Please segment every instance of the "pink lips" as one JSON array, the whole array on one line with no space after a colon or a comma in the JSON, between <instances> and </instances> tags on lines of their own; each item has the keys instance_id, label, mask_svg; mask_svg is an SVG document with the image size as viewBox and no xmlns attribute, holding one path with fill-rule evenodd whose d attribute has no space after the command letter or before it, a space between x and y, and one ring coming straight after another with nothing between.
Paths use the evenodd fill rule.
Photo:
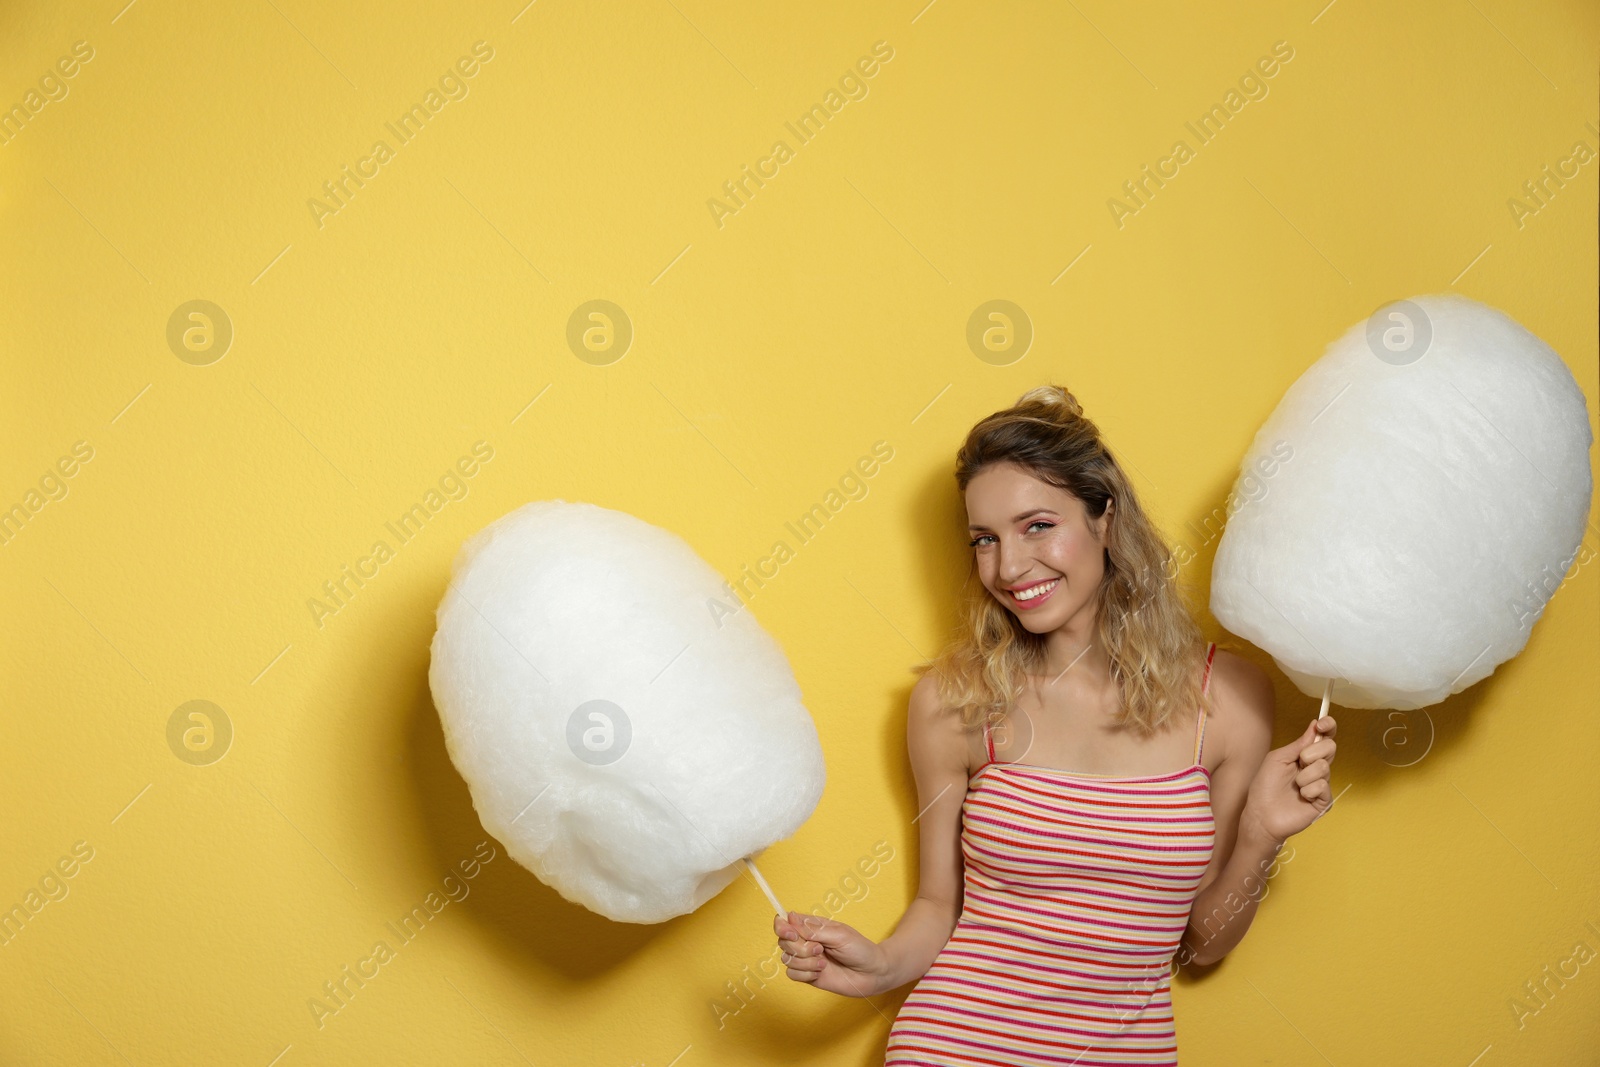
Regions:
<instances>
[{"instance_id":1,"label":"pink lips","mask_svg":"<svg viewBox=\"0 0 1600 1067\"><path fill-rule=\"evenodd\" d=\"M1014 595L1016 591L1008 590L1008 594L1012 595L1012 605L1018 610L1030 610L1041 605L1050 599L1058 589L1060 579L1050 579L1043 582L1032 583L1020 591L1025 591L1041 584L1045 584L1051 580L1059 583L1048 592L1038 597L1025 601L1018 601Z\"/></svg>"}]
</instances>

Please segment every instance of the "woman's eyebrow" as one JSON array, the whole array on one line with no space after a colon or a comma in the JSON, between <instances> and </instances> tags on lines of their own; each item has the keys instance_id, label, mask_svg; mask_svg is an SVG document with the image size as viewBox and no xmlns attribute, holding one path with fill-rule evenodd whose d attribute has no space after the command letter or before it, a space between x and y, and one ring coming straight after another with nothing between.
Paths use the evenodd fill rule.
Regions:
<instances>
[{"instance_id":1,"label":"woman's eyebrow","mask_svg":"<svg viewBox=\"0 0 1600 1067\"><path fill-rule=\"evenodd\" d=\"M1043 514L1053 515L1055 514L1051 509L1043 508L1036 508L1015 516L1010 522L1016 523L1034 515ZM969 523L969 530L977 530L986 529L988 528L980 524Z\"/></svg>"}]
</instances>

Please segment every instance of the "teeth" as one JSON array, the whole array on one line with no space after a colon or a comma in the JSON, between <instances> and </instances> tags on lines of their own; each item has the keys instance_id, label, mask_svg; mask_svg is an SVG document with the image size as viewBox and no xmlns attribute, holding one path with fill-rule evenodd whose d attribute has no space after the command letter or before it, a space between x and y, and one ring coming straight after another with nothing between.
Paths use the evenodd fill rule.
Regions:
<instances>
[{"instance_id":1,"label":"teeth","mask_svg":"<svg viewBox=\"0 0 1600 1067\"><path fill-rule=\"evenodd\" d=\"M1058 579L1033 586L1020 592L1012 593L1017 600L1024 601L1030 600L1049 592L1060 581Z\"/></svg>"}]
</instances>

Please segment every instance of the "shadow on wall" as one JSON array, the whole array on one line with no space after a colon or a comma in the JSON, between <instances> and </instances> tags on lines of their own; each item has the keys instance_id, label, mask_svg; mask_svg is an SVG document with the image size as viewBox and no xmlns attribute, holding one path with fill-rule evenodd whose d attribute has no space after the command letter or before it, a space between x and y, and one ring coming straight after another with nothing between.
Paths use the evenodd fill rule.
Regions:
<instances>
[{"instance_id":1,"label":"shadow on wall","mask_svg":"<svg viewBox=\"0 0 1600 1067\"><path fill-rule=\"evenodd\" d=\"M611 975L633 955L681 923L693 928L723 930L747 927L776 948L765 903L753 904L754 893L721 892L693 912L655 925L614 922L564 898L515 861L482 827L465 781L451 762L427 679L428 649L434 630L433 608L445 591L442 583L433 599L417 606L418 629L397 642L411 649L406 719L400 724L405 762L398 779L410 796L413 822L426 834L434 863L417 873L420 883L434 882L488 837L498 854L472 882L470 894L447 908L482 928L484 950L494 952L533 989L554 975L565 983L582 983ZM772 979L750 978L767 954L764 948L746 961L748 969L731 969L725 977L745 984L751 1009L733 1012L718 1029L740 1053L761 1062L784 1063L798 1046L817 1052L852 1038L862 1026L880 1022L885 1033L894 1013L887 997L873 998L884 1018L866 1004L808 990L774 1010L773 986L793 983L781 969ZM733 1003L724 987L707 982L705 987L671 991L691 1008L704 1004L706 1021L716 1026L716 1003ZM370 670L393 670L393 657L375 662Z\"/></svg>"},{"instance_id":2,"label":"shadow on wall","mask_svg":"<svg viewBox=\"0 0 1600 1067\"><path fill-rule=\"evenodd\" d=\"M483 829L465 780L451 762L428 682L429 648L434 631L434 611L448 584L442 577L433 597L420 607L422 639L411 642L408 718L405 724L403 782L411 794L414 822L426 832L438 872L451 869L487 837L496 850L496 857L471 884L471 891L459 904L451 903L489 933L482 941L515 968L527 968L530 980L556 973L563 981L580 982L609 972L661 934L668 924L645 925L612 921L568 900L510 857L504 845Z\"/></svg>"}]
</instances>

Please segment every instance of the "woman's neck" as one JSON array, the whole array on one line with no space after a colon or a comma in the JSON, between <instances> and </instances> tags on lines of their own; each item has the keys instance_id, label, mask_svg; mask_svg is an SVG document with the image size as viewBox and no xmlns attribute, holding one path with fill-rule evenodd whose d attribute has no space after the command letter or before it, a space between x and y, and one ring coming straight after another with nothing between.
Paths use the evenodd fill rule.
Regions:
<instances>
[{"instance_id":1,"label":"woman's neck","mask_svg":"<svg viewBox=\"0 0 1600 1067\"><path fill-rule=\"evenodd\" d=\"M1111 663L1106 651L1097 639L1093 620L1073 619L1046 635L1044 654L1045 667L1036 677L1047 686L1070 670L1077 677L1109 684Z\"/></svg>"}]
</instances>

